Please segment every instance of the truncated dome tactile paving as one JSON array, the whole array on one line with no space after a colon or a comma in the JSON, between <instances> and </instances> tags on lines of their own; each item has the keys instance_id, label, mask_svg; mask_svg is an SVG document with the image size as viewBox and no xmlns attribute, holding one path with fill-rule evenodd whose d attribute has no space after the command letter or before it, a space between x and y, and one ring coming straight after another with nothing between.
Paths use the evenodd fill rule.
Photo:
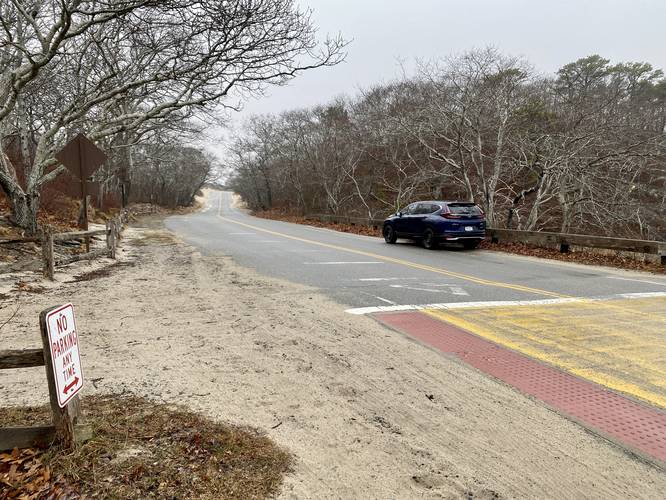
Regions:
<instances>
[{"instance_id":1,"label":"truncated dome tactile paving","mask_svg":"<svg viewBox=\"0 0 666 500\"><path fill-rule=\"evenodd\" d=\"M399 313L378 313L373 316L386 325L411 336L443 352L452 354L475 368L500 380L531 396L540 400L559 412L568 416L588 428L639 455L664 467L666 463L666 412L632 400L595 383L587 381L503 347L420 312L403 312Z\"/></svg>"}]
</instances>

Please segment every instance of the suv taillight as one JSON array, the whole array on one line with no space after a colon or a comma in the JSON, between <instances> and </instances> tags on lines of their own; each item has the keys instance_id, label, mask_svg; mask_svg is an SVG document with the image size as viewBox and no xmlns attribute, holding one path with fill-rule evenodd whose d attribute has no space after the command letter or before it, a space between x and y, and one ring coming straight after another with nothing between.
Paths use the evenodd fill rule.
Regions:
<instances>
[{"instance_id":1,"label":"suv taillight","mask_svg":"<svg viewBox=\"0 0 666 500\"><path fill-rule=\"evenodd\" d=\"M458 214L448 213L441 213L441 216L447 219L461 219L462 217L462 216Z\"/></svg>"}]
</instances>

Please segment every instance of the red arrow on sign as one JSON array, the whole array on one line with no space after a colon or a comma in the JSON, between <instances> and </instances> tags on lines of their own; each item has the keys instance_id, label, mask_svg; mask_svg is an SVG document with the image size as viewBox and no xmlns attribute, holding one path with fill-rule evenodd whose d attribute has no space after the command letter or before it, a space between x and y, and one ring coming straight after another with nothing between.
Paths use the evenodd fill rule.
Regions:
<instances>
[{"instance_id":1,"label":"red arrow on sign","mask_svg":"<svg viewBox=\"0 0 666 500\"><path fill-rule=\"evenodd\" d=\"M68 393L70 389L74 388L78 384L79 378L77 377L75 377L73 381L64 388L63 393L66 394Z\"/></svg>"}]
</instances>

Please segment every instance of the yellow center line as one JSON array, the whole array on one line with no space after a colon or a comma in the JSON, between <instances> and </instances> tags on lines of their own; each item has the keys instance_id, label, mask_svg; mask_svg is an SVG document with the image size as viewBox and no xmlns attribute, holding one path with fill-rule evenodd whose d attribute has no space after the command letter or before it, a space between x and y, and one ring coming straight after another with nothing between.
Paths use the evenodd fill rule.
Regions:
<instances>
[{"instance_id":1,"label":"yellow center line","mask_svg":"<svg viewBox=\"0 0 666 500\"><path fill-rule=\"evenodd\" d=\"M573 298L571 296L529 287L496 281L488 280L464 274L400 259L355 249L294 236L279 232L266 229L256 226L231 219L218 214L221 219L225 221L268 234L323 247L373 258L384 261L451 277L486 286L502 288L555 298Z\"/></svg>"}]
</instances>

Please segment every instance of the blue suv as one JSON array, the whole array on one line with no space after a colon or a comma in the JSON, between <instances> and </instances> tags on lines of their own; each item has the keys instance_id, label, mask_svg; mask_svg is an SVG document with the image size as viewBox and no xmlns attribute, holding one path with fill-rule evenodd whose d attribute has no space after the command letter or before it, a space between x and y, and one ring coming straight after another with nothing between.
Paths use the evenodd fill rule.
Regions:
<instances>
[{"instance_id":1,"label":"blue suv","mask_svg":"<svg viewBox=\"0 0 666 500\"><path fill-rule=\"evenodd\" d=\"M384 239L388 243L395 243L398 238L406 238L421 241L424 247L430 249L435 249L440 242L458 242L468 249L475 248L485 237L486 226L484 213L479 206L471 202L433 201L424 201L411 204L405 208L390 216L384 221L383 230Z\"/></svg>"}]
</instances>

